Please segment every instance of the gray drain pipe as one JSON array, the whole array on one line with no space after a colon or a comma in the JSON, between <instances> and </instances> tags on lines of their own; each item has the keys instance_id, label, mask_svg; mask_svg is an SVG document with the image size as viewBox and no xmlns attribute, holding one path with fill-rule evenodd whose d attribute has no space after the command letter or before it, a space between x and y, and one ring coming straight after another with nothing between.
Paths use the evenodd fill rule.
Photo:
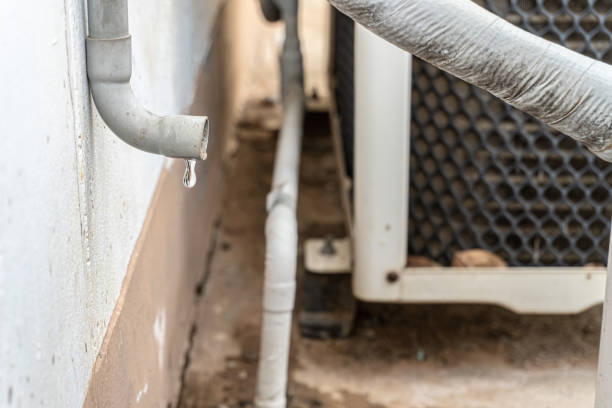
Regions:
<instances>
[{"instance_id":1,"label":"gray drain pipe","mask_svg":"<svg viewBox=\"0 0 612 408\"><path fill-rule=\"evenodd\" d=\"M284 408L286 404L286 395L292 314L294 304L298 238L296 211L298 191L300 152L303 129L304 111L304 102L302 60L297 28L297 0L283 0L279 5L282 17L285 22L286 34L281 60L281 67L284 117L277 145L271 191L267 197L266 246L262 326L255 404L256 408Z\"/></svg>"},{"instance_id":2,"label":"gray drain pipe","mask_svg":"<svg viewBox=\"0 0 612 408\"><path fill-rule=\"evenodd\" d=\"M107 125L117 136L130 145L141 150L166 156L189 159L205 159L208 137L208 119L204 117L180 115L158 116L146 110L137 100L130 85L130 80L132 67L131 38L128 28L128 19L127 0L87 0L88 12L87 68L91 91L95 104L102 118Z\"/></svg>"},{"instance_id":3,"label":"gray drain pipe","mask_svg":"<svg viewBox=\"0 0 612 408\"><path fill-rule=\"evenodd\" d=\"M612 66L589 58L526 32L468 0L328 0L336 7L377 35L439 68L489 92L521 110L540 119L545 123L584 144L594 153L605 160L612 161Z\"/></svg>"}]
</instances>

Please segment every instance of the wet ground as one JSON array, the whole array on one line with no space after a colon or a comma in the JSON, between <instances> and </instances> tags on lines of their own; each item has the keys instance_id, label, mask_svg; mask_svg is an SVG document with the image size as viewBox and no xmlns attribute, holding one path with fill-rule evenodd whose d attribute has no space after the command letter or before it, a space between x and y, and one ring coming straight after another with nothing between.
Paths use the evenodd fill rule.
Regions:
<instances>
[{"instance_id":1,"label":"wet ground","mask_svg":"<svg viewBox=\"0 0 612 408\"><path fill-rule=\"evenodd\" d=\"M353 337L347 339L322 341L303 339L294 328L289 391L290 407L400 407L423 408L538 407L571 408L592 407L594 398L594 387L601 308L597 307L575 316L532 316L518 315L494 306L462 305L400 305L360 304ZM264 248L265 197L269 190L278 122L274 108L268 107L260 111L247 112L246 119L240 128L211 260L205 280L196 290L200 293L199 309L183 383L181 406L185 408L226 407L251 407L257 366ZM300 239L330 235L340 237L345 235L326 114L309 114L302 157L299 211Z\"/></svg>"}]
</instances>

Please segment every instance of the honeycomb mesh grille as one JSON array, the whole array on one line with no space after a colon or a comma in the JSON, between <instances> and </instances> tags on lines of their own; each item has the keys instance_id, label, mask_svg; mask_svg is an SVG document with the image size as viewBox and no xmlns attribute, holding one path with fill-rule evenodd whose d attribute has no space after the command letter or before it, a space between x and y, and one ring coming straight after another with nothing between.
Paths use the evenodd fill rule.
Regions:
<instances>
[{"instance_id":1,"label":"honeycomb mesh grille","mask_svg":"<svg viewBox=\"0 0 612 408\"><path fill-rule=\"evenodd\" d=\"M412 121L409 252L428 256L447 264L458 249L485 248L501 256L512 266L569 266L605 262L612 209L608 200L612 181L612 166L598 159L579 144L489 94L415 58L413 67ZM524 29L589 56L608 62L612 60L610 1L550 0L481 0L475 2Z\"/></svg>"},{"instance_id":2,"label":"honeycomb mesh grille","mask_svg":"<svg viewBox=\"0 0 612 408\"><path fill-rule=\"evenodd\" d=\"M572 266L606 262L612 207L609 199L612 185L612 166L600 160L576 142L490 95L414 57L413 75L410 177L409 236L409 253L426 256L447 265L457 250L483 248L498 254L512 266ZM475 2L526 30L594 58L612 63L612 0L476 0ZM338 102L343 126L353 118L352 106L348 109ZM352 147L352 129L342 132Z\"/></svg>"},{"instance_id":3,"label":"honeycomb mesh grille","mask_svg":"<svg viewBox=\"0 0 612 408\"><path fill-rule=\"evenodd\" d=\"M335 82L334 87L335 94L338 111L340 118L340 122L347 175L352 178L353 172L353 159L354 149L353 138L354 124L353 120L354 114L354 85L353 81L354 75L354 23L350 18L343 14L336 11L333 15L334 47L333 58L332 62Z\"/></svg>"}]
</instances>

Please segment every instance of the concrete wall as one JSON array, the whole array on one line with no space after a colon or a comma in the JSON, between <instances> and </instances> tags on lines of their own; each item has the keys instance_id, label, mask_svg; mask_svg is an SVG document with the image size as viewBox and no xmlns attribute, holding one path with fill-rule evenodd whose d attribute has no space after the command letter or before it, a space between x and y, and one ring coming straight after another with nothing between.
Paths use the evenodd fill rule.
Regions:
<instances>
[{"instance_id":1,"label":"concrete wall","mask_svg":"<svg viewBox=\"0 0 612 408\"><path fill-rule=\"evenodd\" d=\"M89 100L84 59L84 6L80 0L50 0L36 3L11 1L0 2L0 75L2 79L0 105L0 150L4 159L0 162L0 351L0 406L22 406L78 407L82 405L94 363L119 295L122 283L161 172L166 159L138 151L124 144L105 127ZM221 0L130 0L130 21L134 52L133 86L137 95L149 109L162 113L185 112L191 104L198 71L211 45L211 31Z\"/></svg>"}]
</instances>

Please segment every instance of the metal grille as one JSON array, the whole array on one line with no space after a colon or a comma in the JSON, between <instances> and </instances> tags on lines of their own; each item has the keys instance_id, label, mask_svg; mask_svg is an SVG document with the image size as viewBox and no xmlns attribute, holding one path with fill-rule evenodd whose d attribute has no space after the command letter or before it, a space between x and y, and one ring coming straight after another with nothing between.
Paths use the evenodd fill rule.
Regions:
<instances>
[{"instance_id":1,"label":"metal grille","mask_svg":"<svg viewBox=\"0 0 612 408\"><path fill-rule=\"evenodd\" d=\"M612 187L612 166L600 160L571 139L547 127L537 120L516 110L493 96L415 58L413 62L413 72L409 253L428 256L447 265L457 249L484 248L500 255L512 266L572 266L606 262L612 209L610 194ZM594 58L612 62L612 0L476 0L478 4L526 30Z\"/></svg>"},{"instance_id":2,"label":"metal grille","mask_svg":"<svg viewBox=\"0 0 612 408\"><path fill-rule=\"evenodd\" d=\"M354 123L353 121L354 113L354 23L350 18L340 12L334 12L333 17L334 48L333 57L334 87L340 121L347 175L352 178L353 172L353 162L354 146L353 141Z\"/></svg>"},{"instance_id":3,"label":"metal grille","mask_svg":"<svg viewBox=\"0 0 612 408\"><path fill-rule=\"evenodd\" d=\"M612 167L594 156L576 142L547 127L537 120L518 111L489 94L427 64L415 59L413 84L410 210L410 253L426 255L448 263L456 250L476 247L488 249L500 255L512 266L541 265L569 266L605 262L612 211L608 196L612 185ZM479 0L479 4L522 28L597 59L612 61L610 1L512 0Z\"/></svg>"}]
</instances>

